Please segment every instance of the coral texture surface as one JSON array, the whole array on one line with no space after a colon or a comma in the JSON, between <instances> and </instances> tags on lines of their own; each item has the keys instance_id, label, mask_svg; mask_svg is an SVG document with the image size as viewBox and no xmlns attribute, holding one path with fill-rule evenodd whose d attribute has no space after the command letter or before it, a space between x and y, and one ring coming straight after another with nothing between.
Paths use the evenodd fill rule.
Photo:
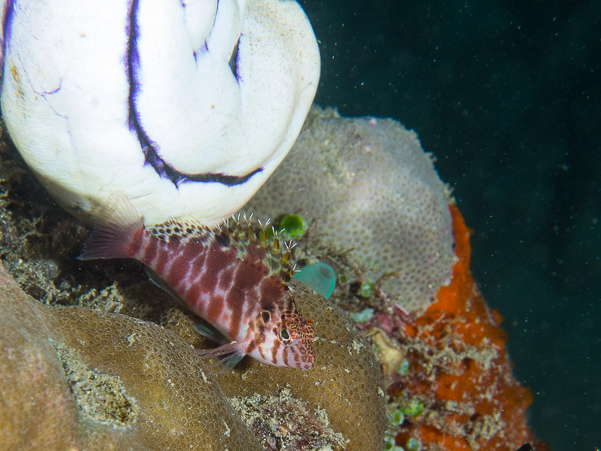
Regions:
<instances>
[{"instance_id":1,"label":"coral texture surface","mask_svg":"<svg viewBox=\"0 0 601 451\"><path fill-rule=\"evenodd\" d=\"M23 293L0 266L0 318L2 329L2 352L0 356L0 398L4 406L0 413L0 441L9 445L7 449L67 449L71 447L87 449L219 449L242 450L263 449L226 398L261 394L279 398L286 389L293 398L283 400L278 408L283 411L295 410L307 424L320 424L330 436L317 437L308 429L296 430L295 443L314 443L308 450L329 446L334 449L378 450L382 441L386 425L385 402L381 370L372 350L345 313L297 281L292 281L299 307L312 310L316 317L318 367L310 371L272 367L249 359L235 370L215 377L186 341L168 328L182 333L185 338L194 325L189 316L172 312L166 328L120 314L111 314L80 307L46 307ZM289 418L282 417L277 430L300 427ZM292 443L280 434L272 437L273 443Z\"/></svg>"},{"instance_id":2,"label":"coral texture surface","mask_svg":"<svg viewBox=\"0 0 601 451\"><path fill-rule=\"evenodd\" d=\"M296 371L292 369L271 367L250 359L247 366L236 371L220 374L216 377L226 396L250 396L254 394L276 396L284 389L289 389L292 396L305 401L311 409L323 409L327 413L332 429L349 439L353 450L379 450L386 425L384 395L381 369L370 346L357 331L348 314L337 307L325 302L323 298L300 282L293 279L290 283L301 311L311 312L315 324L316 338L315 342L316 364L311 371Z\"/></svg>"},{"instance_id":3,"label":"coral texture surface","mask_svg":"<svg viewBox=\"0 0 601 451\"><path fill-rule=\"evenodd\" d=\"M294 278L290 283L300 310L314 319L316 364L310 371L273 367L245 357L233 371L214 375L213 360L200 360L192 348L216 347L194 330L198 319L149 281L137 263L128 260L79 263L75 259L87 234L86 228L47 201L6 145L0 145L0 257L7 272L0 267L0 441L9 450L123 449L132 450L194 449L340 451L382 451L402 447L407 451L514 451L527 441L538 451L549 449L535 438L527 424L527 408L533 396L513 378L500 315L487 307L469 271L470 255L469 233L456 206L445 204L453 236L446 243L452 246L450 284L437 288L434 302L409 312L397 305L388 282L376 265L378 249L388 252L399 243L386 241L395 227L380 218L373 229L363 227L376 260L363 260L356 250L335 249L319 230L319 218L314 218L300 235L293 251L301 266L320 262L335 271L334 288L328 301ZM321 126L328 121L336 133L347 133L348 146L366 142L370 135L357 132L375 125L366 119L343 120L332 113L314 112L310 119ZM277 193L283 206L299 192ZM357 239L357 230L348 231L347 247ZM398 123L376 120L401 133ZM302 135L314 133L307 127Z\"/></svg>"},{"instance_id":4,"label":"coral texture surface","mask_svg":"<svg viewBox=\"0 0 601 451\"><path fill-rule=\"evenodd\" d=\"M3 346L0 355L0 397L3 407L0 411L0 441L7 450L45 449L50 450L79 449L190 450L202 443L203 449L260 450L261 446L237 416L214 380L205 370L194 351L183 339L159 326L121 315L103 313L79 307L55 307L43 306L23 293L0 266L0 316Z\"/></svg>"},{"instance_id":5,"label":"coral texture surface","mask_svg":"<svg viewBox=\"0 0 601 451\"><path fill-rule=\"evenodd\" d=\"M309 237L320 241L330 253L351 253L363 267L362 277L378 283L391 300L411 311L423 310L433 301L439 288L449 281L454 260L452 230L446 188L434 169L432 156L424 152L416 135L394 120L368 117L358 118L342 118L332 109L323 110L314 106L293 149L267 182L243 209L260 217L280 217L286 214L299 214L311 222Z\"/></svg>"}]
</instances>

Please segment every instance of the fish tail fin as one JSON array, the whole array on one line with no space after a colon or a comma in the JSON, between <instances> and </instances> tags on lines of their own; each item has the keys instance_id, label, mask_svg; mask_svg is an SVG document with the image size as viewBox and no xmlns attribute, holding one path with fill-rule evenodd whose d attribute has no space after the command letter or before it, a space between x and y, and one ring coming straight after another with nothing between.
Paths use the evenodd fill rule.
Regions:
<instances>
[{"instance_id":1,"label":"fish tail fin","mask_svg":"<svg viewBox=\"0 0 601 451\"><path fill-rule=\"evenodd\" d=\"M84 260L103 258L121 258L130 257L129 253L137 232L144 227L141 219L125 193L118 191L110 196L107 202L102 208L90 236L86 241L83 252L77 259Z\"/></svg>"}]
</instances>

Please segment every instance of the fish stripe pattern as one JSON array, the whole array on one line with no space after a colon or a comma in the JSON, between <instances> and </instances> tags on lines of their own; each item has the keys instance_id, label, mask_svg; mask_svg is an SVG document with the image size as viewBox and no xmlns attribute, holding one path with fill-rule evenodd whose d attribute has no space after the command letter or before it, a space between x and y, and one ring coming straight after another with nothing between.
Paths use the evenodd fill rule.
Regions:
<instances>
[{"instance_id":1,"label":"fish stripe pattern","mask_svg":"<svg viewBox=\"0 0 601 451\"><path fill-rule=\"evenodd\" d=\"M245 354L268 364L306 369L312 369L314 362L312 321L304 319L298 310L287 284L293 272L290 268L290 253L287 246L282 252L277 234L270 241L264 231L257 234L250 223L243 224L239 219L232 218L213 230L192 221L173 220L148 228L144 226L127 197L122 193L117 193L105 207L80 257L81 260L122 257L138 259L160 278L157 283L178 297L193 313L207 321L231 342L211 350L198 350L202 357L220 356L225 369L233 367Z\"/></svg>"}]
</instances>

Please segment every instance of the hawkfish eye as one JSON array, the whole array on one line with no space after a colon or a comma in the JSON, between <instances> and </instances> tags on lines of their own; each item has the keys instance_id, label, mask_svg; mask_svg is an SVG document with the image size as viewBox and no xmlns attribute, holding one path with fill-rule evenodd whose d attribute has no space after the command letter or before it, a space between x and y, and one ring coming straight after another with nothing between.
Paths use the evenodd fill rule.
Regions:
<instances>
[{"instance_id":1,"label":"hawkfish eye","mask_svg":"<svg viewBox=\"0 0 601 451\"><path fill-rule=\"evenodd\" d=\"M289 346L293 344L296 338L293 329L294 325L287 321L282 323L279 329L278 337L281 343L285 345L285 346Z\"/></svg>"}]
</instances>

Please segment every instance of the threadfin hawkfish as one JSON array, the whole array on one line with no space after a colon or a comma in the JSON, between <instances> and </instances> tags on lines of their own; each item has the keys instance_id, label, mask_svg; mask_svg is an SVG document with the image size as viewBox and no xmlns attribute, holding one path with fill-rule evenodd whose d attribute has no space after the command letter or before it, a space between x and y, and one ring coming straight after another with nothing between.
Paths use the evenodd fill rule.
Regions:
<instances>
[{"instance_id":1,"label":"threadfin hawkfish","mask_svg":"<svg viewBox=\"0 0 601 451\"><path fill-rule=\"evenodd\" d=\"M124 193L114 194L104 209L85 245L81 260L117 258L133 258L142 262L158 276L158 284L183 301L192 312L210 323L229 341L214 350L198 350L203 357L219 356L225 368L233 368L246 354L269 365L311 369L314 363L313 339L314 329L311 321L303 319L295 304L294 296L287 284L293 272L289 265L290 253L288 248L281 250L278 238L268 240L264 230L257 234L250 223L242 224L239 220L231 219L214 229L189 221L174 219L147 229Z\"/></svg>"}]
</instances>

